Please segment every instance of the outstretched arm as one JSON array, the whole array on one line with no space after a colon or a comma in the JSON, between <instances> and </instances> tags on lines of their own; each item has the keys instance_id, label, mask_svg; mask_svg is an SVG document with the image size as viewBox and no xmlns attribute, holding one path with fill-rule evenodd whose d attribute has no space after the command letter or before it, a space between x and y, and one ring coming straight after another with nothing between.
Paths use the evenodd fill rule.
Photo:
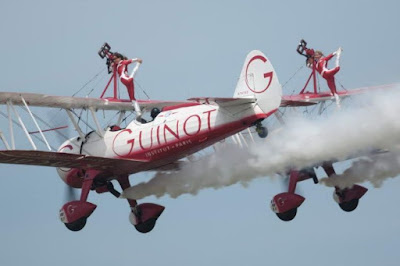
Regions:
<instances>
[{"instance_id":1,"label":"outstretched arm","mask_svg":"<svg viewBox=\"0 0 400 266\"><path fill-rule=\"evenodd\" d=\"M327 61L328 61L337 53L335 52L333 53L332 53L326 56L325 59Z\"/></svg>"},{"instance_id":2,"label":"outstretched arm","mask_svg":"<svg viewBox=\"0 0 400 266\"><path fill-rule=\"evenodd\" d=\"M130 59L131 62L129 63L132 63L137 62L141 64L142 63L142 59L138 58L133 58L135 59Z\"/></svg>"},{"instance_id":3,"label":"outstretched arm","mask_svg":"<svg viewBox=\"0 0 400 266\"><path fill-rule=\"evenodd\" d=\"M336 56L334 55L339 56L340 56L341 52L343 51L342 47L339 47L337 50L332 53L332 56Z\"/></svg>"},{"instance_id":4,"label":"outstretched arm","mask_svg":"<svg viewBox=\"0 0 400 266\"><path fill-rule=\"evenodd\" d=\"M119 63L122 65L128 65L135 62L142 63L142 59L138 58L134 58L134 59L123 60Z\"/></svg>"},{"instance_id":5,"label":"outstretched arm","mask_svg":"<svg viewBox=\"0 0 400 266\"><path fill-rule=\"evenodd\" d=\"M129 60L132 62L130 63L136 62L137 62L137 63L133 70L132 71L131 75L128 77L132 78L134 77L139 67L143 61L141 60L143 59L137 58Z\"/></svg>"}]
</instances>

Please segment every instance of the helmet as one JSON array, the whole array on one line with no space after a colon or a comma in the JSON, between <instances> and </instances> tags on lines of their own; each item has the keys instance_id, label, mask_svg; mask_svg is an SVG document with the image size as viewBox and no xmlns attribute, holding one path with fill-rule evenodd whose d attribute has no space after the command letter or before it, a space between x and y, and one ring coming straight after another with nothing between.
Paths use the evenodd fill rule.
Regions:
<instances>
[{"instance_id":1,"label":"helmet","mask_svg":"<svg viewBox=\"0 0 400 266\"><path fill-rule=\"evenodd\" d=\"M154 118L158 116L157 115L161 112L159 108L155 107L156 108L152 108L151 113L152 114L150 114L153 119L156 119Z\"/></svg>"}]
</instances>

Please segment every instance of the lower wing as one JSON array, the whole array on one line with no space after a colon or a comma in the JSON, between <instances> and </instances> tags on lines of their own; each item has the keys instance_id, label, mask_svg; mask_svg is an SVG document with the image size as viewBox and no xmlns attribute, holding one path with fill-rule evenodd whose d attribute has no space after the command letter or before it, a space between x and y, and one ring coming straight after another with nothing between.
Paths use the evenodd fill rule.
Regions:
<instances>
[{"instance_id":1,"label":"lower wing","mask_svg":"<svg viewBox=\"0 0 400 266\"><path fill-rule=\"evenodd\" d=\"M100 157L83 155L81 154L74 154L54 152L27 150L4 150L0 152L0 163L11 164L18 164L42 166L89 169L95 169L107 173L116 175L127 174L140 170L146 163L145 161L141 161L124 159L119 159Z\"/></svg>"}]
</instances>

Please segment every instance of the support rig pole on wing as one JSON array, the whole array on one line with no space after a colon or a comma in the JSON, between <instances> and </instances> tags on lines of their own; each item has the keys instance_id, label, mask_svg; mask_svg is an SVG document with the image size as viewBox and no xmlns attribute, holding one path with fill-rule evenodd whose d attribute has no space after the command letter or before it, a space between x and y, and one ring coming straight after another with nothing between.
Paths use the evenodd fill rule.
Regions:
<instances>
[{"instance_id":1,"label":"support rig pole on wing","mask_svg":"<svg viewBox=\"0 0 400 266\"><path fill-rule=\"evenodd\" d=\"M116 66L113 62L113 61L115 57L114 53L110 51L111 49L110 45L108 43L104 43L102 47L100 49L98 53L99 55L102 59L107 58L106 63L109 75L110 74L112 73L111 77L108 82L101 95L100 98L103 98L111 83L113 80L113 99L118 99L118 85L117 70Z\"/></svg>"},{"instance_id":2,"label":"support rig pole on wing","mask_svg":"<svg viewBox=\"0 0 400 266\"><path fill-rule=\"evenodd\" d=\"M103 98L109 87L112 81L113 81L113 96L112 100L117 100L119 99L118 94L118 80L117 65L113 62L116 57L116 53L112 52L111 51L111 47L106 41L100 49L98 53L99 55L102 59L106 58L106 64L108 69L108 73L112 74L109 80L100 97L101 98ZM142 115L141 110L139 105L136 100L132 100L133 106L136 113L140 119L141 113Z\"/></svg>"},{"instance_id":3,"label":"support rig pole on wing","mask_svg":"<svg viewBox=\"0 0 400 266\"><path fill-rule=\"evenodd\" d=\"M299 94L301 94L305 93L305 91L312 77L313 81L313 89L315 94L319 93L318 92L317 82L316 77L317 77L316 64L315 60L312 61L311 65L309 65L309 59L313 57L315 52L314 49L311 49L307 48L307 42L303 39L302 39L297 47L297 52L301 55L306 57L306 63L312 70L309 76L305 85Z\"/></svg>"}]
</instances>

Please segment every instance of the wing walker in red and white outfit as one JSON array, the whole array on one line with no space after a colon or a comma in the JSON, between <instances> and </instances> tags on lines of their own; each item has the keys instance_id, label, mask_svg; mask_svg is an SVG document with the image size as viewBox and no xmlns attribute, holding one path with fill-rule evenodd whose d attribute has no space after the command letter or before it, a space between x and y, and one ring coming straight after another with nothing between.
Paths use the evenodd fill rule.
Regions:
<instances>
[{"instance_id":1,"label":"wing walker in red and white outfit","mask_svg":"<svg viewBox=\"0 0 400 266\"><path fill-rule=\"evenodd\" d=\"M112 75L100 98L102 98L107 90L112 80L114 80L114 99L117 99L117 75L119 76L120 80L126 87L128 92L129 98L132 101L136 101L134 90L134 77L142 62L140 58L128 59L121 54L116 52L114 53L110 51L110 47L106 42L101 48L98 53L101 58L107 58L108 73L112 73ZM134 68L129 75L128 69L128 65L137 62Z\"/></svg>"},{"instance_id":2,"label":"wing walker in red and white outfit","mask_svg":"<svg viewBox=\"0 0 400 266\"><path fill-rule=\"evenodd\" d=\"M118 57L115 57L114 62L116 65L117 72L120 78L120 80L127 88L130 100L136 100L134 94L134 77L139 67L142 62L142 60L137 58L133 59L124 59L124 60ZM132 72L129 76L128 73L128 65L135 62L137 62L137 63Z\"/></svg>"},{"instance_id":3,"label":"wing walker in red and white outfit","mask_svg":"<svg viewBox=\"0 0 400 266\"><path fill-rule=\"evenodd\" d=\"M307 64L313 71L310 76L310 77L301 93L303 93L310 80L311 76L314 75L314 92L317 93L316 89L315 74L316 70L327 82L327 84L333 96L335 97L337 105L340 107L340 99L337 92L334 76L339 72L340 68L340 58L342 50L341 46L336 51L332 53L325 57L321 51L315 51L314 49L310 49L306 47L307 43L302 39L297 48L297 52L307 58ZM336 62L335 60L336 65L334 68L330 69L327 68L328 62L332 57L336 56Z\"/></svg>"}]
</instances>

